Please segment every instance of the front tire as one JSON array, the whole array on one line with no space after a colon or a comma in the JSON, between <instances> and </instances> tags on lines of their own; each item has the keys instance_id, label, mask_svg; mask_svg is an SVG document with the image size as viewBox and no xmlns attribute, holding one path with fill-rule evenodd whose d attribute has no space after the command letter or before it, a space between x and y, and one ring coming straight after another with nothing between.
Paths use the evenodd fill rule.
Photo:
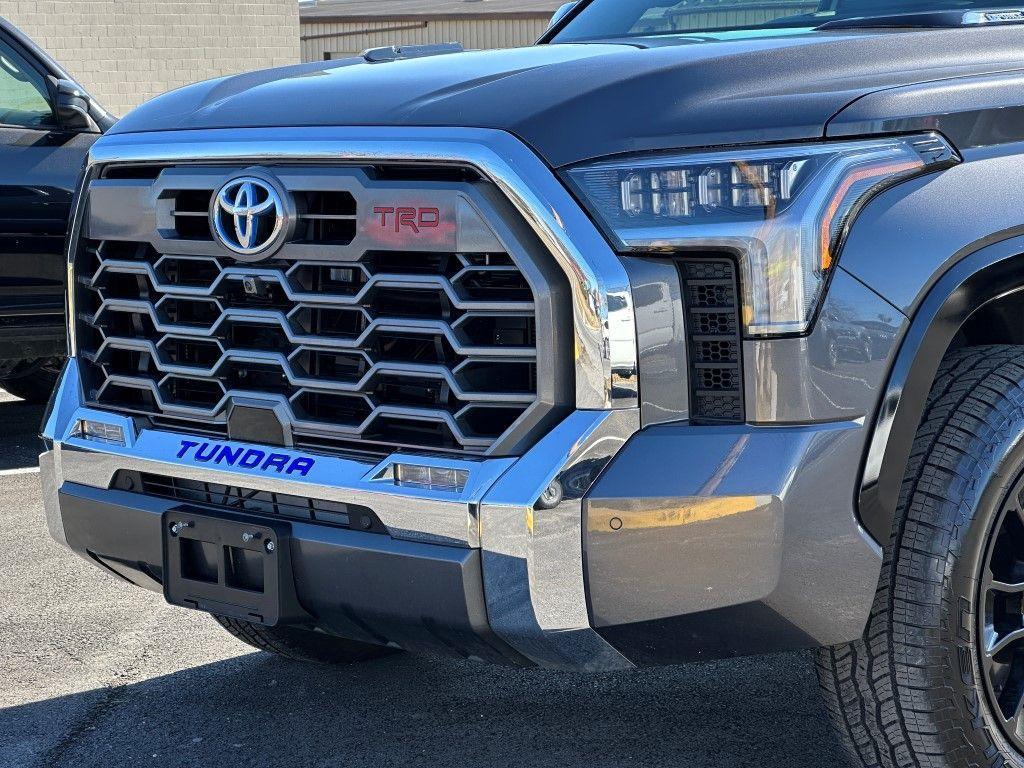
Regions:
<instances>
[{"instance_id":1,"label":"front tire","mask_svg":"<svg viewBox=\"0 0 1024 768\"><path fill-rule=\"evenodd\" d=\"M9 393L29 403L42 404L47 402L58 382L63 361L58 358L40 360L20 361L8 366L0 377L0 387Z\"/></svg>"},{"instance_id":2,"label":"front tire","mask_svg":"<svg viewBox=\"0 0 1024 768\"><path fill-rule=\"evenodd\" d=\"M850 754L863 766L894 768L1024 767L1024 600L1024 439L1024 346L992 346L961 349L948 355L941 365L914 443L869 622L861 640L817 652L818 676L830 714ZM1011 525L1012 542L999 544ZM993 582L1006 589L993 593Z\"/></svg>"},{"instance_id":3,"label":"front tire","mask_svg":"<svg viewBox=\"0 0 1024 768\"><path fill-rule=\"evenodd\" d=\"M295 661L325 665L349 664L379 658L397 653L394 649L345 639L307 630L290 627L268 627L241 620L214 615L215 620L234 637L259 650L276 654Z\"/></svg>"}]
</instances>

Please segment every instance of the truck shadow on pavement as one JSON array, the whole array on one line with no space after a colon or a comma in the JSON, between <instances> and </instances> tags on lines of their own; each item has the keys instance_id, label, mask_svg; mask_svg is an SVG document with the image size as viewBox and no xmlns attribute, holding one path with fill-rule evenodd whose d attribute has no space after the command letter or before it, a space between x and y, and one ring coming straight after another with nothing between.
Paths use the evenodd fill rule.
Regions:
<instances>
[{"instance_id":1,"label":"truck shadow on pavement","mask_svg":"<svg viewBox=\"0 0 1024 768\"><path fill-rule=\"evenodd\" d=\"M0 440L0 471L34 467L38 465L38 457L43 445L39 436L43 414L45 409L43 405L31 404L14 398L1 391L3 399L0 399L0 422L3 431Z\"/></svg>"},{"instance_id":2,"label":"truck shadow on pavement","mask_svg":"<svg viewBox=\"0 0 1024 768\"><path fill-rule=\"evenodd\" d=\"M0 710L0 742L14 738L2 752L18 766L347 766L582 766L595 767L647 766L726 767L760 765L815 768L843 765L843 757L827 723L808 656L800 654L598 676L496 668L448 659L400 656L358 666L335 669L309 667L254 653L129 685L98 690Z\"/></svg>"}]
</instances>

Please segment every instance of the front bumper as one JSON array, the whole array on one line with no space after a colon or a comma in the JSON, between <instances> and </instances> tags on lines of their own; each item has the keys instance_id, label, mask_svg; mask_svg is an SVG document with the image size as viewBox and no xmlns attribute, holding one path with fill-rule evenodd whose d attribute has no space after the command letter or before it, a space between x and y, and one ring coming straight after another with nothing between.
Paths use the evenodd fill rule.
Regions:
<instances>
[{"instance_id":1,"label":"front bumper","mask_svg":"<svg viewBox=\"0 0 1024 768\"><path fill-rule=\"evenodd\" d=\"M308 613L316 617L317 626L327 632L369 643L398 645L409 650L426 650L441 646L462 655L500 663L528 663L500 640L489 629L481 579L480 550L399 541L390 537L301 523L292 523L290 542L297 598ZM177 502L65 482L56 495L60 529L71 547L128 582L156 591L163 590L162 513L180 506ZM52 454L48 454L44 463L52 466Z\"/></svg>"},{"instance_id":2,"label":"front bumper","mask_svg":"<svg viewBox=\"0 0 1024 768\"><path fill-rule=\"evenodd\" d=\"M154 430L136 432L131 419L83 408L76 362L70 360L43 432L54 448L41 458L45 506L53 538L133 583L159 590L162 576L160 514L179 503L112 488L121 469L370 507L385 526L387 534L371 534L308 523L293 523L292 555L298 598L320 629L350 638L414 649L432 648L490 660L578 670L605 670L841 642L861 635L882 560L879 550L857 526L852 506L853 473L865 439L861 422L788 428L659 426L641 430L638 410L576 411L520 459L451 460L401 455L376 464L322 455L304 478L178 458L181 440L202 438ZM469 480L461 493L395 486L391 467L397 462L438 463L467 471ZM119 425L127 437L123 446L83 439L74 428L85 417Z\"/></svg>"}]
</instances>

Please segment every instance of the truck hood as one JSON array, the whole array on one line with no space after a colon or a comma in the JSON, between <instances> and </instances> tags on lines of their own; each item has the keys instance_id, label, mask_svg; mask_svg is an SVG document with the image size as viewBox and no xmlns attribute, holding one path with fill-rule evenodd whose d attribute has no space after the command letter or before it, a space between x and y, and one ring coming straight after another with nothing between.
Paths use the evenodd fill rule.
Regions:
<instances>
[{"instance_id":1,"label":"truck hood","mask_svg":"<svg viewBox=\"0 0 1024 768\"><path fill-rule=\"evenodd\" d=\"M503 129L517 135L556 168L600 156L633 151L821 138L830 119L848 104L874 91L940 79L1020 68L1020 32L1012 27L980 27L946 30L809 32L740 40L701 42L657 39L601 44L547 45L511 50L470 52L374 64L358 59L314 63L223 78L183 88L150 101L119 122L112 132L256 127L389 126L453 126Z\"/></svg>"}]
</instances>

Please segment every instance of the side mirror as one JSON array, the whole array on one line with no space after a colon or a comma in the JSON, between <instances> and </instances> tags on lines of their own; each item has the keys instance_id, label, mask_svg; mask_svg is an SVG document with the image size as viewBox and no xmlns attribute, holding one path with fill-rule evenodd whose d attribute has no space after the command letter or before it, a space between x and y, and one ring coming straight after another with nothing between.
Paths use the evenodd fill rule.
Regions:
<instances>
[{"instance_id":1,"label":"side mirror","mask_svg":"<svg viewBox=\"0 0 1024 768\"><path fill-rule=\"evenodd\" d=\"M101 130L92 114L92 105L90 97L74 82L63 79L56 79L51 82L54 95L55 111L61 126L69 130L100 133Z\"/></svg>"},{"instance_id":2,"label":"side mirror","mask_svg":"<svg viewBox=\"0 0 1024 768\"><path fill-rule=\"evenodd\" d=\"M564 4L557 9L548 25L547 30L549 31L565 18L578 4L578 0L574 0L573 2L568 2Z\"/></svg>"}]
</instances>

